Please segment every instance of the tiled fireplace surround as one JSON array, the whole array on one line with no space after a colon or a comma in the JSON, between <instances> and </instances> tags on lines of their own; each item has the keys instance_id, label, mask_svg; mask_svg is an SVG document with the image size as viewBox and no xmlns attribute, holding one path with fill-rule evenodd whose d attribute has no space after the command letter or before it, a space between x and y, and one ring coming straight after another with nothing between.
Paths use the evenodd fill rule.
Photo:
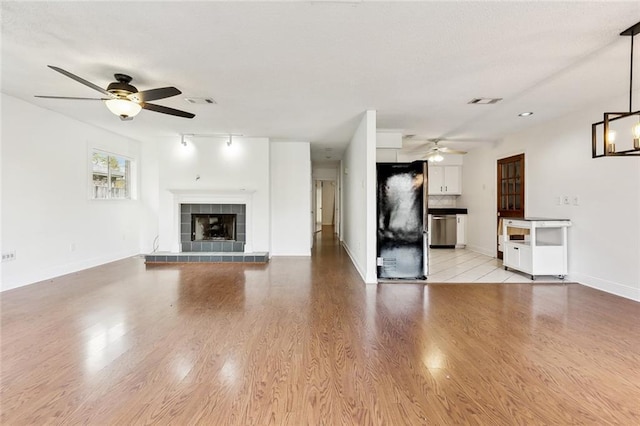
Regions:
<instances>
[{"instance_id":1,"label":"tiled fireplace surround","mask_svg":"<svg viewBox=\"0 0 640 426\"><path fill-rule=\"evenodd\" d=\"M246 240L246 206L243 204L180 204L180 225L181 247L181 252L244 252ZM236 214L236 241L191 241L191 213L229 213Z\"/></svg>"},{"instance_id":2,"label":"tiled fireplace surround","mask_svg":"<svg viewBox=\"0 0 640 426\"><path fill-rule=\"evenodd\" d=\"M196 262L235 262L266 263L269 259L269 252L253 252L252 218L253 212L253 191L247 190L212 190L170 189L173 199L173 216L175 223L174 234L160 234L170 238L172 252L156 252L145 256L147 264L151 263ZM193 242L190 237L191 227L191 213L217 213L217 208L222 213L235 213L237 230L236 235L237 241L213 241Z\"/></svg>"}]
</instances>

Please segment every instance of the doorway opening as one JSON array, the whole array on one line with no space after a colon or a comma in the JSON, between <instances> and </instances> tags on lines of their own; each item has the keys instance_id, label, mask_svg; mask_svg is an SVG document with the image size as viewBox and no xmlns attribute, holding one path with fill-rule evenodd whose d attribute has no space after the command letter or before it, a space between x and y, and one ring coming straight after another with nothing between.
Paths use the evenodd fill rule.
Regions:
<instances>
[{"instance_id":1,"label":"doorway opening","mask_svg":"<svg viewBox=\"0 0 640 426\"><path fill-rule=\"evenodd\" d=\"M322 231L324 225L334 227L336 216L336 185L335 181L321 180L315 180L315 193L314 199L315 203L314 226L314 231L317 232Z\"/></svg>"},{"instance_id":2,"label":"doorway opening","mask_svg":"<svg viewBox=\"0 0 640 426\"><path fill-rule=\"evenodd\" d=\"M521 154L497 160L497 230L496 234L497 246L497 259L503 259L502 238L502 218L524 217L525 211L525 154ZM509 239L522 239L523 235L511 235Z\"/></svg>"}]
</instances>

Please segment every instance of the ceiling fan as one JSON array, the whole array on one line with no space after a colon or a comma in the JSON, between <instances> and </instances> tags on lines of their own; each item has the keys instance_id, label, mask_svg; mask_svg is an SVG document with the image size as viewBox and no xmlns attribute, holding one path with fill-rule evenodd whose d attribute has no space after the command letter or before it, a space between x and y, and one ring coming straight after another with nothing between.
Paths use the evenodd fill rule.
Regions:
<instances>
[{"instance_id":1,"label":"ceiling fan","mask_svg":"<svg viewBox=\"0 0 640 426\"><path fill-rule=\"evenodd\" d=\"M168 98L183 93L175 87L166 87L142 91L138 91L137 88L130 84L133 78L127 75L118 73L114 74L116 81L109 84L106 90L84 79L56 66L48 65L48 67L66 76L103 94L106 97L98 98L70 97L56 96L45 96L37 95L34 97L53 99L80 100L99 100L104 101L108 109L114 114L119 116L121 120L126 121L131 120L143 109L161 113L190 119L195 117L195 114L160 105L148 103L150 101Z\"/></svg>"},{"instance_id":2,"label":"ceiling fan","mask_svg":"<svg viewBox=\"0 0 640 426\"><path fill-rule=\"evenodd\" d=\"M428 141L433 143L433 146L426 152L425 157L428 161L433 162L439 162L444 160L442 154L466 154L466 151L457 150L439 145L440 139L432 139Z\"/></svg>"}]
</instances>

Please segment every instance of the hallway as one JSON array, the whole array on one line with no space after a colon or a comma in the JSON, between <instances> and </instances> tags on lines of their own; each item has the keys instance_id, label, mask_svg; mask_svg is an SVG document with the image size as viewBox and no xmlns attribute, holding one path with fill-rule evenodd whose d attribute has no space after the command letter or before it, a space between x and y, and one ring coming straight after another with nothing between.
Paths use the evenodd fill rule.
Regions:
<instances>
[{"instance_id":1,"label":"hallway","mask_svg":"<svg viewBox=\"0 0 640 426\"><path fill-rule=\"evenodd\" d=\"M2 424L187 424L272 425L485 424L639 424L640 373L637 367L640 336L633 332L640 321L639 304L576 284L547 285L539 284L434 285L386 284L365 286L332 232L317 233L312 257L278 257L265 264L172 264L145 266L139 258L131 258L3 293L1 298L2 376Z\"/></svg>"}]
</instances>

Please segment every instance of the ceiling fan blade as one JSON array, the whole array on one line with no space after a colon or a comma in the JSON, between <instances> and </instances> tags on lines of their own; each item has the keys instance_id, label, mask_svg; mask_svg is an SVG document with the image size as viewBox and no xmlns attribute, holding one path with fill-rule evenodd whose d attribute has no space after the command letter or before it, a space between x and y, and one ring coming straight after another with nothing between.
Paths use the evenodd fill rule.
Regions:
<instances>
[{"instance_id":1,"label":"ceiling fan blade","mask_svg":"<svg viewBox=\"0 0 640 426\"><path fill-rule=\"evenodd\" d=\"M76 81L93 89L102 93L110 98L114 98L116 96L104 89L84 79L56 66L48 65L48 67Z\"/></svg>"},{"instance_id":2,"label":"ceiling fan blade","mask_svg":"<svg viewBox=\"0 0 640 426\"><path fill-rule=\"evenodd\" d=\"M35 97L40 98L53 99L57 99L78 100L99 100L103 101L111 99L112 98L95 98L75 97L69 97L55 96L35 95Z\"/></svg>"},{"instance_id":3,"label":"ceiling fan blade","mask_svg":"<svg viewBox=\"0 0 640 426\"><path fill-rule=\"evenodd\" d=\"M182 93L180 90L174 87L166 87L160 88L147 90L131 94L126 97L135 102L145 102L157 100L166 98L178 95Z\"/></svg>"},{"instance_id":4,"label":"ceiling fan blade","mask_svg":"<svg viewBox=\"0 0 640 426\"><path fill-rule=\"evenodd\" d=\"M145 103L141 103L142 108L152 111L172 115L187 118L194 118L195 114L159 105L155 104Z\"/></svg>"},{"instance_id":5,"label":"ceiling fan blade","mask_svg":"<svg viewBox=\"0 0 640 426\"><path fill-rule=\"evenodd\" d=\"M465 154L468 152L453 149L445 147L440 147L439 150L444 153L451 154Z\"/></svg>"}]
</instances>

